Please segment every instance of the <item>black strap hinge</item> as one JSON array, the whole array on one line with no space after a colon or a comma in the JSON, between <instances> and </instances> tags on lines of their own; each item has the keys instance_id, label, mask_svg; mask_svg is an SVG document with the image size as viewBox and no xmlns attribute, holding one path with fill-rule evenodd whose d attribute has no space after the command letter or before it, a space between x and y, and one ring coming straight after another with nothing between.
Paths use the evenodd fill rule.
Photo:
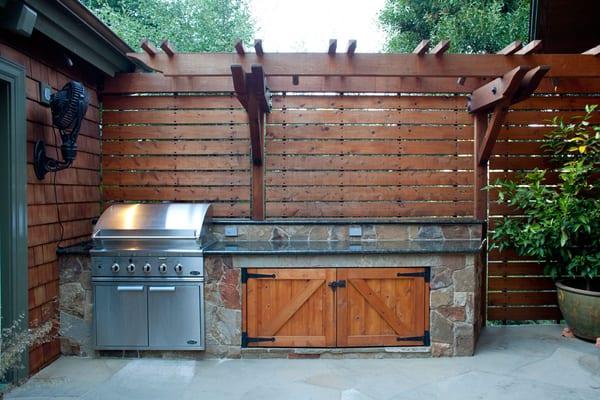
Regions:
<instances>
[{"instance_id":1,"label":"black strap hinge","mask_svg":"<svg viewBox=\"0 0 600 400\"><path fill-rule=\"evenodd\" d=\"M248 344L252 343L265 342L274 342L276 338L272 337L268 337L270 338L264 337L248 337L247 332L242 332L241 343L242 347L248 347Z\"/></svg>"},{"instance_id":2,"label":"black strap hinge","mask_svg":"<svg viewBox=\"0 0 600 400\"><path fill-rule=\"evenodd\" d=\"M242 268L241 273L241 279L242 283L247 283L248 279L263 279L267 278L274 279L276 278L276 274L268 274L252 273L248 273L246 268Z\"/></svg>"},{"instance_id":3,"label":"black strap hinge","mask_svg":"<svg viewBox=\"0 0 600 400\"><path fill-rule=\"evenodd\" d=\"M423 336L405 337L397 337L397 341L399 342L408 341L422 341L424 346L430 346L430 332L426 329Z\"/></svg>"},{"instance_id":4,"label":"black strap hinge","mask_svg":"<svg viewBox=\"0 0 600 400\"><path fill-rule=\"evenodd\" d=\"M397 277L423 277L425 281L426 282L430 282L431 276L431 269L429 268L424 268L426 269L422 272L401 273L401 272L397 273Z\"/></svg>"}]
</instances>

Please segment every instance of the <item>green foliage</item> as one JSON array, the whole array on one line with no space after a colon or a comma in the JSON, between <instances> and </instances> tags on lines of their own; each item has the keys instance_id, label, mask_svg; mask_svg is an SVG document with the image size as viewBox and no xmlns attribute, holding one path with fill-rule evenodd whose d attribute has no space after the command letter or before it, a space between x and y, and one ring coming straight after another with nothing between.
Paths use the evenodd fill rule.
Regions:
<instances>
[{"instance_id":1,"label":"green foliage","mask_svg":"<svg viewBox=\"0 0 600 400\"><path fill-rule=\"evenodd\" d=\"M586 106L586 116L577 117L567 124L560 118L552 119L556 129L547 136L548 142L545 146L545 151L549 153L558 170L559 180L558 185L549 185L545 180L550 171L537 169L527 174L517 182L506 180L499 180L487 189L499 188L499 203L504 203L521 211L523 216L504 218L495 229L492 239L492 248L506 249L514 247L520 255L532 257L536 260L545 263L546 273L556 278L563 276L593 278L600 275L600 196L598 175L600 174L600 126L590 124L590 120L597 106Z\"/></svg>"},{"instance_id":2,"label":"green foliage","mask_svg":"<svg viewBox=\"0 0 600 400\"><path fill-rule=\"evenodd\" d=\"M208 52L231 51L236 40L241 39L248 44L254 35L254 24L246 0L82 0L85 5L134 49L138 49L141 40L146 37L156 44L168 38L177 51L187 52L202 51Z\"/></svg>"},{"instance_id":3,"label":"green foliage","mask_svg":"<svg viewBox=\"0 0 600 400\"><path fill-rule=\"evenodd\" d=\"M422 39L430 39L435 43L448 38L451 42L451 51L458 53L467 53L496 52L515 40L526 41L528 34L529 0L387 0L379 16L379 23L387 34L386 51L393 52L411 52Z\"/></svg>"}]
</instances>

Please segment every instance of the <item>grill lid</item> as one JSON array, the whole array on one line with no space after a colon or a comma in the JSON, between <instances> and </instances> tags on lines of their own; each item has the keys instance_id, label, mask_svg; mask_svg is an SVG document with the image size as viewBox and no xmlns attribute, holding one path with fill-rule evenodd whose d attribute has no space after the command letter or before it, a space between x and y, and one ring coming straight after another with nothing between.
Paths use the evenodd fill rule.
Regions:
<instances>
[{"instance_id":1,"label":"grill lid","mask_svg":"<svg viewBox=\"0 0 600 400\"><path fill-rule=\"evenodd\" d=\"M133 240L159 239L183 239L194 240L203 242L212 212L211 204L175 203L169 204L161 203L159 204L119 204L111 206L103 212L94 228L93 239Z\"/></svg>"}]
</instances>

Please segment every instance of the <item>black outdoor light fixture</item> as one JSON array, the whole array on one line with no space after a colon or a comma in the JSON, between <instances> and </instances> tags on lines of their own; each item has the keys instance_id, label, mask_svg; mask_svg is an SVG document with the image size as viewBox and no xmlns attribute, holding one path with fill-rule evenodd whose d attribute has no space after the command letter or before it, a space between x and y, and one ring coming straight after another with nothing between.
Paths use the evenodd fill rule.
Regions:
<instances>
[{"instance_id":1,"label":"black outdoor light fixture","mask_svg":"<svg viewBox=\"0 0 600 400\"><path fill-rule=\"evenodd\" d=\"M63 160L57 160L47 156L45 142L39 139L35 144L34 149L34 168L36 176L39 180L43 180L46 173L59 171L71 166L76 157L77 149L76 141L80 130L81 122L86 112L89 101L88 95L84 87L80 82L74 81L70 81L59 91L51 95L50 104L53 126L59 129L61 140L61 152Z\"/></svg>"}]
</instances>

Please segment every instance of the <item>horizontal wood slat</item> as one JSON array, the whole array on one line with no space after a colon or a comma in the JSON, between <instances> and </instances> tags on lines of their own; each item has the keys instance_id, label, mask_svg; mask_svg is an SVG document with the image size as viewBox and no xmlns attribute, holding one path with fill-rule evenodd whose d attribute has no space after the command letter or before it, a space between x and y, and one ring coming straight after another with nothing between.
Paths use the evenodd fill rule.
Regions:
<instances>
[{"instance_id":1,"label":"horizontal wood slat","mask_svg":"<svg viewBox=\"0 0 600 400\"><path fill-rule=\"evenodd\" d=\"M421 111L403 110L368 109L366 110L296 110L274 111L268 115L267 123L276 124L292 124L296 123L307 124L316 123L323 124L327 123L346 124L423 124L436 124L441 125L448 124L452 125L459 124L467 124L472 123L472 117L465 111L442 110L438 111L428 110Z\"/></svg>"},{"instance_id":2,"label":"horizontal wood slat","mask_svg":"<svg viewBox=\"0 0 600 400\"><path fill-rule=\"evenodd\" d=\"M368 125L357 126L349 125L269 125L267 131L267 138L278 139L383 139L411 140L426 139L453 139L472 140L472 126L422 126L418 125L412 126L404 126L398 125L394 126L376 125L378 126Z\"/></svg>"},{"instance_id":3,"label":"horizontal wood slat","mask_svg":"<svg viewBox=\"0 0 600 400\"><path fill-rule=\"evenodd\" d=\"M466 156L414 155L404 155L400 156L396 154L379 156L375 155L351 155L269 155L269 168L273 170L323 170L338 171L383 170L387 171L394 170L470 170L473 166L473 159L470 155Z\"/></svg>"},{"instance_id":4,"label":"horizontal wood slat","mask_svg":"<svg viewBox=\"0 0 600 400\"><path fill-rule=\"evenodd\" d=\"M287 186L283 191L276 187L269 187L267 190L267 198L270 201L344 201L347 199L355 201L472 201L472 189L467 187L428 187L418 186L412 187L408 186L392 187L386 186L376 187L341 187L336 190L328 187L300 186Z\"/></svg>"},{"instance_id":5,"label":"horizontal wood slat","mask_svg":"<svg viewBox=\"0 0 600 400\"><path fill-rule=\"evenodd\" d=\"M266 181L269 185L278 186L292 185L337 186L341 185L356 186L365 186L370 187L374 186L401 185L468 185L472 184L473 174L469 172L460 172L450 171L446 172L416 171L343 171L336 172L332 171L294 171L289 173L281 172L268 172Z\"/></svg>"},{"instance_id":6,"label":"horizontal wood slat","mask_svg":"<svg viewBox=\"0 0 600 400\"><path fill-rule=\"evenodd\" d=\"M450 154L471 154L473 145L469 142L441 141L414 142L409 141L331 141L316 140L312 141L297 141L293 142L273 141L269 142L266 146L266 150L268 154L329 154L334 155L365 154L382 155L380 154L402 155L417 154L421 155L436 154L444 156Z\"/></svg>"},{"instance_id":7,"label":"horizontal wood slat","mask_svg":"<svg viewBox=\"0 0 600 400\"><path fill-rule=\"evenodd\" d=\"M103 123L108 125L113 124L209 124L220 124L247 123L248 119L244 110L198 110L197 111L187 110L181 111L161 110L139 111L141 110L129 111L105 111L103 114Z\"/></svg>"}]
</instances>

